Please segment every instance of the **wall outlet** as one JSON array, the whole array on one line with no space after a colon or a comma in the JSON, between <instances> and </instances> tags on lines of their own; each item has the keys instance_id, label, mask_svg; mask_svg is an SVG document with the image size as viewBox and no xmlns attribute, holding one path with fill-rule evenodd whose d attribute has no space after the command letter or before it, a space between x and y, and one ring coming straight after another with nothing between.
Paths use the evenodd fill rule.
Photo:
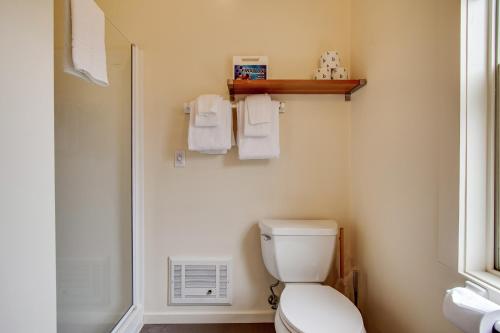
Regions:
<instances>
[{"instance_id":1,"label":"wall outlet","mask_svg":"<svg viewBox=\"0 0 500 333\"><path fill-rule=\"evenodd\" d=\"M185 151L183 150L178 150L175 152L174 161L174 167L177 168L184 168L186 165L186 158Z\"/></svg>"}]
</instances>

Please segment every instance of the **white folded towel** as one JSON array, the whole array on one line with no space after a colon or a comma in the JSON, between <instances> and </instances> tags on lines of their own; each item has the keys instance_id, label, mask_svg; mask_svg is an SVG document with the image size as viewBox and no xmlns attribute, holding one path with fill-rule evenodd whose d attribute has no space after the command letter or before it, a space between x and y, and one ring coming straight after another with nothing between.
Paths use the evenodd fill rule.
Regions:
<instances>
[{"instance_id":1,"label":"white folded towel","mask_svg":"<svg viewBox=\"0 0 500 333\"><path fill-rule=\"evenodd\" d=\"M246 97L245 101L247 109L249 113L248 120L249 118L249 124L253 125L266 123L270 123L272 118L270 111L271 105L271 97L267 94L261 94L259 95L251 95Z\"/></svg>"},{"instance_id":2,"label":"white folded towel","mask_svg":"<svg viewBox=\"0 0 500 333\"><path fill-rule=\"evenodd\" d=\"M216 113L196 113L195 116L195 126L200 127L213 127L218 125L218 114Z\"/></svg>"},{"instance_id":3,"label":"white folded towel","mask_svg":"<svg viewBox=\"0 0 500 333\"><path fill-rule=\"evenodd\" d=\"M244 119L243 124L243 132L244 136L249 137L263 137L268 136L271 132L271 123L272 115L271 115L273 103L270 99L265 98L259 99L257 103L251 102L256 100L250 97L254 96L250 96L245 99L244 105L244 111L243 115ZM252 115L251 110L254 110L254 122L251 121ZM268 97L270 97L266 95L259 95Z\"/></svg>"},{"instance_id":4,"label":"white folded towel","mask_svg":"<svg viewBox=\"0 0 500 333\"><path fill-rule=\"evenodd\" d=\"M109 86L107 71L105 37L105 16L103 12L93 0L66 0L66 15L65 22L66 26L65 45L65 72L102 86Z\"/></svg>"},{"instance_id":5,"label":"white folded towel","mask_svg":"<svg viewBox=\"0 0 500 333\"><path fill-rule=\"evenodd\" d=\"M219 109L223 101L222 97L218 95L201 95L196 99L195 122L195 126L200 127L210 127L218 125L218 117Z\"/></svg>"},{"instance_id":6,"label":"white folded towel","mask_svg":"<svg viewBox=\"0 0 500 333\"><path fill-rule=\"evenodd\" d=\"M249 137L244 135L243 131L245 107L245 103L241 100L238 104L238 136L237 141L240 160L253 159L265 159L278 158L280 154L279 135L279 109L280 103L276 101L272 101L270 115L271 113L270 131L269 135L264 137Z\"/></svg>"},{"instance_id":7,"label":"white folded towel","mask_svg":"<svg viewBox=\"0 0 500 333\"><path fill-rule=\"evenodd\" d=\"M210 154L224 154L232 147L232 119L231 102L223 100L220 104L218 113L217 113L219 121L217 126L203 127L199 127L195 125L196 112L191 112L188 135L188 146L189 150ZM190 105L191 110L196 110L196 102L191 102Z\"/></svg>"}]
</instances>

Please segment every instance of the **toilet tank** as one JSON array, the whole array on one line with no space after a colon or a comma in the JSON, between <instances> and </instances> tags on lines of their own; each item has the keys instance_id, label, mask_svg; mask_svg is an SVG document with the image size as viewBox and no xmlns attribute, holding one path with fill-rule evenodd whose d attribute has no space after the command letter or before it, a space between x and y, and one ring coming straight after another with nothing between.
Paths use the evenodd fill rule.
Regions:
<instances>
[{"instance_id":1,"label":"toilet tank","mask_svg":"<svg viewBox=\"0 0 500 333\"><path fill-rule=\"evenodd\" d=\"M261 220L259 224L263 259L268 272L277 279L284 282L323 282L326 278L332 265L338 229L336 221L330 220Z\"/></svg>"}]
</instances>

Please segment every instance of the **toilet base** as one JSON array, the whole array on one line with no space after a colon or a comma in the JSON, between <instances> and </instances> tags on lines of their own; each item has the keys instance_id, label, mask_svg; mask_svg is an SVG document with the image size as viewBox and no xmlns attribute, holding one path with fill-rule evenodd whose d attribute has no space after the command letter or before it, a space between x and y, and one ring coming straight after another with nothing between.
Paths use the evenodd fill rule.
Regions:
<instances>
[{"instance_id":1,"label":"toilet base","mask_svg":"<svg viewBox=\"0 0 500 333\"><path fill-rule=\"evenodd\" d=\"M277 311L276 311L274 324L276 333L293 333L293 331L289 330L285 325L281 319L280 316L279 311L279 307Z\"/></svg>"}]
</instances>

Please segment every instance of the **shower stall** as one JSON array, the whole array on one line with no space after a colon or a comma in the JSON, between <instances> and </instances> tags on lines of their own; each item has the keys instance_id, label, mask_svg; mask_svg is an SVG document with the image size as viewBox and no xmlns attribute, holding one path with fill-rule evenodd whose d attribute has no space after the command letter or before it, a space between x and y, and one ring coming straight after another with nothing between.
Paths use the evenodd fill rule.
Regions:
<instances>
[{"instance_id":1,"label":"shower stall","mask_svg":"<svg viewBox=\"0 0 500 333\"><path fill-rule=\"evenodd\" d=\"M55 148L57 291L58 333L82 333L131 332L142 324L141 249L142 191L141 143L139 101L139 64L137 48L107 19L106 24L106 46L109 87L101 87L64 72L64 1L55 1L55 74Z\"/></svg>"}]
</instances>

